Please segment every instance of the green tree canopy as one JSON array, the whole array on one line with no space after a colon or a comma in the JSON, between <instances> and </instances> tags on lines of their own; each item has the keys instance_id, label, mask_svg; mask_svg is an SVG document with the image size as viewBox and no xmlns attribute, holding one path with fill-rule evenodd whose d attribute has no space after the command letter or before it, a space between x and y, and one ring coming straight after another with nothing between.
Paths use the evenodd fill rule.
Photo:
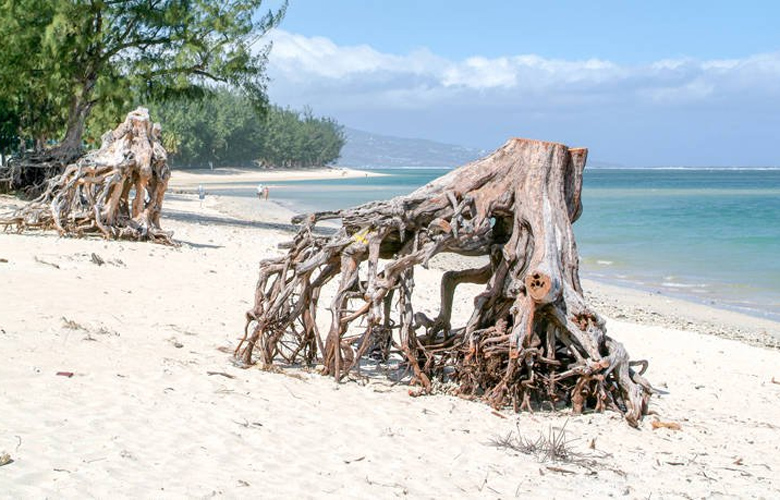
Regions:
<instances>
[{"instance_id":1,"label":"green tree canopy","mask_svg":"<svg viewBox=\"0 0 780 500\"><path fill-rule=\"evenodd\" d=\"M199 100L169 100L151 106L152 116L163 124L163 141L173 165L180 167L230 166L249 166L258 164L271 167L306 167L327 165L337 160L345 140L343 128L331 118L316 117L310 109L299 112L272 105L264 116L254 113L248 99L234 91L219 89Z\"/></svg>"},{"instance_id":2,"label":"green tree canopy","mask_svg":"<svg viewBox=\"0 0 780 500\"><path fill-rule=\"evenodd\" d=\"M80 152L87 117L95 107L117 108L139 98L165 100L175 97L204 95L216 83L239 90L256 111L267 107L265 67L269 47L258 46L259 40L282 20L287 3L278 10L258 15L263 0L31 0L0 0L0 29L3 39L0 61L1 114L11 115L20 134L42 142L61 134L60 150L75 154Z\"/></svg>"}]
</instances>

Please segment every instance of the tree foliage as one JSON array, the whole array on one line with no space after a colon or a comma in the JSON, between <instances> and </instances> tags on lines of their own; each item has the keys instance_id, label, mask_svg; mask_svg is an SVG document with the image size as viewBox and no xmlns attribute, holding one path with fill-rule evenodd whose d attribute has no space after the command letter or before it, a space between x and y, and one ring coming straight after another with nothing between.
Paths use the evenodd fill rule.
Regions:
<instances>
[{"instance_id":1,"label":"tree foliage","mask_svg":"<svg viewBox=\"0 0 780 500\"><path fill-rule=\"evenodd\" d=\"M205 167L211 163L215 166L241 166L260 165L268 167L306 167L327 165L338 159L345 137L341 126L331 119L316 117L309 108L301 112L273 106L262 116L254 112L249 100L236 92L223 89L201 99L191 100L166 101L152 106L152 112L155 119L163 123L163 144L169 152L172 164L179 167Z\"/></svg>"},{"instance_id":2,"label":"tree foliage","mask_svg":"<svg viewBox=\"0 0 780 500\"><path fill-rule=\"evenodd\" d=\"M64 96L67 92L63 74L68 70L62 62L54 60L51 51L51 40L57 37L57 27L55 2L43 0L0 0L0 31L3 35L2 49L0 53L0 152L7 153L17 150L20 143L28 142L27 146L32 146L36 138L40 144L59 131L65 121Z\"/></svg>"},{"instance_id":3,"label":"tree foliage","mask_svg":"<svg viewBox=\"0 0 780 500\"><path fill-rule=\"evenodd\" d=\"M0 32L4 37L0 56L1 114L11 115L19 135L37 141L38 146L53 138L62 138L60 146L79 151L86 121L93 109L102 108L104 115L120 116L118 109L128 107L133 101L204 95L217 82L240 91L254 109L261 110L267 106L265 69L269 47L258 46L258 41L282 20L287 3L278 10L257 15L264 0L33 0L0 0Z\"/></svg>"}]
</instances>

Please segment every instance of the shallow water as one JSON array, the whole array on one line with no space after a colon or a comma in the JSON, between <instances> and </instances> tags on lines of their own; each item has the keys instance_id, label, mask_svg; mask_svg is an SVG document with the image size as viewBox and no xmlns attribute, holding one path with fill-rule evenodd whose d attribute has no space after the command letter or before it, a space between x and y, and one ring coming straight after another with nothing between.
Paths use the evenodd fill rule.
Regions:
<instances>
[{"instance_id":1,"label":"shallow water","mask_svg":"<svg viewBox=\"0 0 780 500\"><path fill-rule=\"evenodd\" d=\"M780 170L763 169L587 169L584 178L583 199L584 213L574 226L584 276L688 298L757 315L780 319ZM271 183L271 198L299 212L337 209L408 193L442 174L448 170L411 168L378 170L388 176ZM254 196L254 184L215 193Z\"/></svg>"},{"instance_id":2,"label":"shallow water","mask_svg":"<svg viewBox=\"0 0 780 500\"><path fill-rule=\"evenodd\" d=\"M644 170L594 170L586 172L583 193L584 214L574 227L583 261L584 273L641 287L687 295L754 314L763 314L780 318L780 170Z\"/></svg>"}]
</instances>

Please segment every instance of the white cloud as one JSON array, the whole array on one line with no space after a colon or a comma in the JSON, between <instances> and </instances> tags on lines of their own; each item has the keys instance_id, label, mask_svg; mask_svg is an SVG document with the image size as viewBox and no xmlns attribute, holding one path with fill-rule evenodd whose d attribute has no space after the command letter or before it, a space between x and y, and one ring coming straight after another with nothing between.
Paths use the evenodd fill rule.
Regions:
<instances>
[{"instance_id":1,"label":"white cloud","mask_svg":"<svg viewBox=\"0 0 780 500\"><path fill-rule=\"evenodd\" d=\"M340 47L325 37L307 37L282 31L277 29L271 36L273 43L271 62L273 68L287 75L296 75L302 79L314 76L326 79L336 79L382 72L413 74L423 74L440 61L427 51L419 51L406 56L400 56L381 53L367 45Z\"/></svg>"},{"instance_id":2,"label":"white cloud","mask_svg":"<svg viewBox=\"0 0 780 500\"><path fill-rule=\"evenodd\" d=\"M482 57L472 57L465 60L462 64L449 66L442 74L440 80L442 85L446 87L455 86L461 86L478 89L494 88L496 87L511 88L517 85L517 75L512 63L508 58L489 59Z\"/></svg>"},{"instance_id":3,"label":"white cloud","mask_svg":"<svg viewBox=\"0 0 780 500\"><path fill-rule=\"evenodd\" d=\"M731 123L747 122L757 114L769 121L780 114L780 53L759 54L739 59L698 60L690 58L662 59L642 65L629 65L596 58L581 60L554 59L532 54L510 54L500 57L473 56L460 60L447 59L423 48L406 54L387 54L367 45L340 46L325 37L308 37L279 30L270 35L274 43L269 59L270 93L274 102L295 107L311 104L315 111L358 126L365 124L378 132L405 134L453 141L474 138L471 144L486 144L484 137L519 133L546 135L552 132L580 140L591 140L585 132L611 134L618 138L630 124L636 129L633 147L641 147L640 136L649 130L668 131L671 124L683 130L712 130L714 117L727 117ZM443 130L462 130L448 135Z\"/></svg>"},{"instance_id":4,"label":"white cloud","mask_svg":"<svg viewBox=\"0 0 780 500\"><path fill-rule=\"evenodd\" d=\"M618 101L632 99L659 104L672 102L678 105L714 97L724 92L772 90L780 77L780 54L767 54L741 59L698 61L693 59L664 59L645 65L622 65L601 59L571 60L548 59L537 55L515 55L492 58L477 56L458 61L445 59L423 49L402 55L382 53L367 45L339 46L325 37L309 37L278 30L271 35L274 43L269 69L274 81L272 90L298 101L313 93L343 99L345 105L399 106L420 106L455 98L462 98L465 92L494 93L496 98L509 99L514 104L537 103L540 97L551 100L564 93L568 102L578 95L586 103L602 94Z\"/></svg>"}]
</instances>

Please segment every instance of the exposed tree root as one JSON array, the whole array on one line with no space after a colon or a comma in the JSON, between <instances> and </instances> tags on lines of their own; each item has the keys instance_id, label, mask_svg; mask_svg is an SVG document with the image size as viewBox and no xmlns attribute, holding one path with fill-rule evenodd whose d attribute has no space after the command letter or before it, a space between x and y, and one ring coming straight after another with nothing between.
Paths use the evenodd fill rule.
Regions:
<instances>
[{"instance_id":1,"label":"exposed tree root","mask_svg":"<svg viewBox=\"0 0 780 500\"><path fill-rule=\"evenodd\" d=\"M578 257L571 225L581 214L580 194L587 151L547 142L512 139L491 155L445 175L409 195L336 212L315 213L293 219L302 225L284 257L261 261L254 308L248 312L244 337L234 352L238 361L250 366L257 359L267 367L280 358L289 363L322 363L324 373L340 379L357 365L367 352L385 352L391 343L399 350L423 392L430 392L435 379L454 381L461 396L481 399L497 408L507 405L528 410L539 404L571 405L574 411L613 409L622 413L633 426L646 414L651 387L635 369L622 345L606 335L604 321L586 304L578 276ZM489 256L489 264L479 268L443 273L440 311L435 319L413 310L414 269L443 251L470 256ZM454 288L465 282L484 284L486 289L474 298L474 309L465 325L451 325ZM331 322L326 333L317 327L318 302L323 285L337 278L338 288L330 304ZM332 237L320 237L312 231L318 220L341 218L342 228Z\"/></svg>"},{"instance_id":2,"label":"exposed tree root","mask_svg":"<svg viewBox=\"0 0 780 500\"><path fill-rule=\"evenodd\" d=\"M65 168L62 174L51 179L45 190L39 197L9 216L0 218L0 225L22 231L33 229L55 229L62 235L80 236L91 233L99 234L108 239L146 240L172 245L172 233L163 231L159 222L163 200L170 174L166 153L160 142L160 125L151 123L147 109L140 108L128 114L125 121L114 130L103 135L101 148L87 154Z\"/></svg>"},{"instance_id":3,"label":"exposed tree root","mask_svg":"<svg viewBox=\"0 0 780 500\"><path fill-rule=\"evenodd\" d=\"M0 166L0 193L17 191L29 199L40 195L45 189L50 180L60 174L68 163L74 160L78 157L63 158L58 155L58 151L50 150L35 153L19 158L12 158L4 165Z\"/></svg>"}]
</instances>

